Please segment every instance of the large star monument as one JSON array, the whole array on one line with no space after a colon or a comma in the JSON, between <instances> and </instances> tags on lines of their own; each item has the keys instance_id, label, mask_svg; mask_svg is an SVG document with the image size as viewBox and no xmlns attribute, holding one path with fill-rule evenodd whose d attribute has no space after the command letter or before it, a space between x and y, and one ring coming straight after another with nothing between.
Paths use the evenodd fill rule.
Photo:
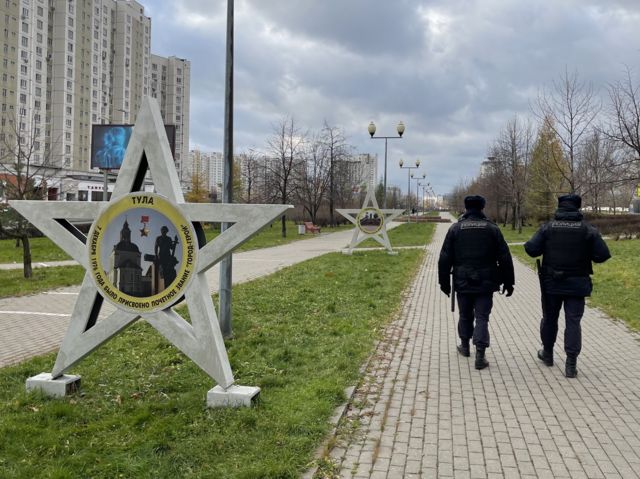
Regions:
<instances>
[{"instance_id":1,"label":"large star monument","mask_svg":"<svg viewBox=\"0 0 640 479\"><path fill-rule=\"evenodd\" d=\"M352 254L354 248L359 244L367 239L372 238L384 247L389 254L398 254L392 249L387 232L387 224L405 211L401 209L379 209L374 190L373 178L370 178L366 196L361 209L336 209L336 211L353 223L355 227L351 241L345 254Z\"/></svg>"},{"instance_id":2,"label":"large star monument","mask_svg":"<svg viewBox=\"0 0 640 479\"><path fill-rule=\"evenodd\" d=\"M40 389L51 395L61 396L78 387L79 376L63 374L101 345L141 317L206 372L217 384L207 395L208 406L249 405L260 389L235 385L229 361L206 279L205 273L225 256L283 214L291 206L285 205L199 204L185 203L157 102L147 97L143 101L110 202L10 201L12 206L87 270L72 315L70 323L51 373L42 373L27 380L27 389ZM225 222L234 224L209 243L205 245L200 222ZM171 308L182 299L186 300L191 322L185 320ZM113 304L117 309L99 322L98 316L105 300ZM150 171L155 188L154 194L142 191L146 171ZM82 234L72 223L92 223L89 235ZM146 234L128 226L130 221L136 226L142 221Z\"/></svg>"}]
</instances>

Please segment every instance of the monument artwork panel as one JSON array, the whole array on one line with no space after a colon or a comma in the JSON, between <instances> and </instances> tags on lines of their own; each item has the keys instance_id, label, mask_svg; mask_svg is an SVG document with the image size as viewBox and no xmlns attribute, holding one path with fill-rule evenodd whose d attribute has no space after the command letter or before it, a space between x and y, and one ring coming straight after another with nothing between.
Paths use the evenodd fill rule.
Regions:
<instances>
[{"instance_id":1,"label":"monument artwork panel","mask_svg":"<svg viewBox=\"0 0 640 479\"><path fill-rule=\"evenodd\" d=\"M187 287L195 265L197 248L193 226L165 197L150 193L132 193L114 203L102 213L89 232L90 243L89 254L92 275L98 287L103 291L105 298L115 304L132 310L153 311L166 308L182 297L181 292ZM132 229L130 223L138 221L144 225L141 229Z\"/></svg>"}]
</instances>

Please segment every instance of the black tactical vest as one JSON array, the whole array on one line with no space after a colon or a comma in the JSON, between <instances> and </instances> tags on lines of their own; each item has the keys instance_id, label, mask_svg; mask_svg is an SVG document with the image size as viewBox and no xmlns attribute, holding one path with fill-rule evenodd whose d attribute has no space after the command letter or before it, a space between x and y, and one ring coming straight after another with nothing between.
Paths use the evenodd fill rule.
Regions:
<instances>
[{"instance_id":1,"label":"black tactical vest","mask_svg":"<svg viewBox=\"0 0 640 479\"><path fill-rule=\"evenodd\" d=\"M455 266L487 267L495 264L496 248L495 236L492 232L492 225L489 221L481 219L466 219L459 222L459 229L454 244L454 262Z\"/></svg>"},{"instance_id":2,"label":"black tactical vest","mask_svg":"<svg viewBox=\"0 0 640 479\"><path fill-rule=\"evenodd\" d=\"M558 278L577 276L587 276L592 273L590 254L587 241L588 231L587 225L581 221L572 221L554 220L549 223L546 234L545 248L543 254L543 265L549 274Z\"/></svg>"}]
</instances>

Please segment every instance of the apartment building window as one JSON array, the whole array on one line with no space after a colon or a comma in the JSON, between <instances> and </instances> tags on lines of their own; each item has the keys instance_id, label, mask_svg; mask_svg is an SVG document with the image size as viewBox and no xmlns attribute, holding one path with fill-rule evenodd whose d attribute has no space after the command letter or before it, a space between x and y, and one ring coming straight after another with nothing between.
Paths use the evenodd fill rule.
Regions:
<instances>
[{"instance_id":1,"label":"apartment building window","mask_svg":"<svg viewBox=\"0 0 640 479\"><path fill-rule=\"evenodd\" d=\"M22 32L24 33L28 33L29 28L27 23L26 22L22 22Z\"/></svg>"},{"instance_id":2,"label":"apartment building window","mask_svg":"<svg viewBox=\"0 0 640 479\"><path fill-rule=\"evenodd\" d=\"M67 62L68 64L72 64L73 62L73 56L71 55L67 55Z\"/></svg>"},{"instance_id":3,"label":"apartment building window","mask_svg":"<svg viewBox=\"0 0 640 479\"><path fill-rule=\"evenodd\" d=\"M43 37L41 33L37 33L36 35L36 39L38 43L42 43L43 41Z\"/></svg>"},{"instance_id":4,"label":"apartment building window","mask_svg":"<svg viewBox=\"0 0 640 479\"><path fill-rule=\"evenodd\" d=\"M36 60L36 68L37 70L41 70L42 68L42 61L40 60Z\"/></svg>"},{"instance_id":5,"label":"apartment building window","mask_svg":"<svg viewBox=\"0 0 640 479\"><path fill-rule=\"evenodd\" d=\"M19 99L19 100L21 104L25 104L26 102L26 94L20 94Z\"/></svg>"},{"instance_id":6,"label":"apartment building window","mask_svg":"<svg viewBox=\"0 0 640 479\"><path fill-rule=\"evenodd\" d=\"M65 140L70 141L71 139L71 133L69 132L65 132Z\"/></svg>"},{"instance_id":7,"label":"apartment building window","mask_svg":"<svg viewBox=\"0 0 640 479\"><path fill-rule=\"evenodd\" d=\"M22 89L26 89L27 87L27 80L23 79L21 79L20 82L20 86Z\"/></svg>"},{"instance_id":8,"label":"apartment building window","mask_svg":"<svg viewBox=\"0 0 640 479\"><path fill-rule=\"evenodd\" d=\"M68 9L69 13L74 13L74 7L72 3L70 2L69 1L69 5Z\"/></svg>"},{"instance_id":9,"label":"apartment building window","mask_svg":"<svg viewBox=\"0 0 640 479\"><path fill-rule=\"evenodd\" d=\"M21 45L24 47L28 47L28 38L26 37L22 37L21 40Z\"/></svg>"},{"instance_id":10,"label":"apartment building window","mask_svg":"<svg viewBox=\"0 0 640 479\"><path fill-rule=\"evenodd\" d=\"M71 103L72 101L72 96L71 94L67 94L66 97L66 101L67 103Z\"/></svg>"},{"instance_id":11,"label":"apartment building window","mask_svg":"<svg viewBox=\"0 0 640 479\"><path fill-rule=\"evenodd\" d=\"M68 39L71 39L71 41L74 37L73 30L68 30Z\"/></svg>"},{"instance_id":12,"label":"apartment building window","mask_svg":"<svg viewBox=\"0 0 640 479\"><path fill-rule=\"evenodd\" d=\"M66 119L65 122L66 126L70 128L72 126L72 122L71 119Z\"/></svg>"},{"instance_id":13,"label":"apartment building window","mask_svg":"<svg viewBox=\"0 0 640 479\"><path fill-rule=\"evenodd\" d=\"M42 20L37 20L36 24L37 28L37 29L42 30L43 28L43 24Z\"/></svg>"},{"instance_id":14,"label":"apartment building window","mask_svg":"<svg viewBox=\"0 0 640 479\"><path fill-rule=\"evenodd\" d=\"M40 87L36 87L35 90L35 96L37 97L41 97L41 89Z\"/></svg>"},{"instance_id":15,"label":"apartment building window","mask_svg":"<svg viewBox=\"0 0 640 479\"><path fill-rule=\"evenodd\" d=\"M27 72L27 67L26 65L22 65L20 66L21 74L25 74L26 76Z\"/></svg>"},{"instance_id":16,"label":"apartment building window","mask_svg":"<svg viewBox=\"0 0 640 479\"><path fill-rule=\"evenodd\" d=\"M35 78L35 79L37 83L41 83L42 79L42 75L40 73L36 73Z\"/></svg>"},{"instance_id":17,"label":"apartment building window","mask_svg":"<svg viewBox=\"0 0 640 479\"><path fill-rule=\"evenodd\" d=\"M71 90L72 88L72 81L67 81L66 84L67 90Z\"/></svg>"},{"instance_id":18,"label":"apartment building window","mask_svg":"<svg viewBox=\"0 0 640 479\"><path fill-rule=\"evenodd\" d=\"M41 46L37 46L36 49L36 55L40 57L42 57L43 53L43 50Z\"/></svg>"},{"instance_id":19,"label":"apartment building window","mask_svg":"<svg viewBox=\"0 0 640 479\"><path fill-rule=\"evenodd\" d=\"M19 110L19 115L21 116L25 116L26 114L26 108L22 107L20 107Z\"/></svg>"},{"instance_id":20,"label":"apartment building window","mask_svg":"<svg viewBox=\"0 0 640 479\"><path fill-rule=\"evenodd\" d=\"M68 106L66 108L66 113L69 115L73 114L72 113L72 107Z\"/></svg>"},{"instance_id":21,"label":"apartment building window","mask_svg":"<svg viewBox=\"0 0 640 479\"><path fill-rule=\"evenodd\" d=\"M40 100L36 100L34 103L34 109L39 110L40 110L41 106L41 102Z\"/></svg>"},{"instance_id":22,"label":"apartment building window","mask_svg":"<svg viewBox=\"0 0 640 479\"><path fill-rule=\"evenodd\" d=\"M39 6L37 8L37 15L39 16L43 16L44 10L43 12L43 7Z\"/></svg>"},{"instance_id":23,"label":"apartment building window","mask_svg":"<svg viewBox=\"0 0 640 479\"><path fill-rule=\"evenodd\" d=\"M68 44L68 49L67 47L68 52L73 52L73 45L70 41Z\"/></svg>"},{"instance_id":24,"label":"apartment building window","mask_svg":"<svg viewBox=\"0 0 640 479\"><path fill-rule=\"evenodd\" d=\"M22 10L22 17L26 18L27 17L29 16L29 11L28 9L23 7ZM9 6L8 3L10 2L7 2L7 6Z\"/></svg>"}]
</instances>

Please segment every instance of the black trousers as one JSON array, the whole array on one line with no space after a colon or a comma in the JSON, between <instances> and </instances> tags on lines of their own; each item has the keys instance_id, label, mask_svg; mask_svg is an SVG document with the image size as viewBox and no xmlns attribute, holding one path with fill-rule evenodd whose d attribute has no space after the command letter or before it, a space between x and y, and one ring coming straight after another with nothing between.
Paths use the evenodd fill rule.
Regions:
<instances>
[{"instance_id":1,"label":"black trousers","mask_svg":"<svg viewBox=\"0 0 640 479\"><path fill-rule=\"evenodd\" d=\"M581 348L581 320L584 313L585 303L585 298L581 296L576 296L554 295L547 294L545 297L545 309L540 328L540 333L543 346L546 350L552 350L557 338L558 328L558 322L560 310L564 304L565 320L564 349L567 356L572 356L576 357L580 354Z\"/></svg>"},{"instance_id":2,"label":"black trousers","mask_svg":"<svg viewBox=\"0 0 640 479\"><path fill-rule=\"evenodd\" d=\"M457 293L457 298L459 310L458 332L460 339L465 342L473 338L473 344L478 348L483 349L490 346L490 340L488 324L493 302L493 297L492 293L473 294L469 293Z\"/></svg>"}]
</instances>

